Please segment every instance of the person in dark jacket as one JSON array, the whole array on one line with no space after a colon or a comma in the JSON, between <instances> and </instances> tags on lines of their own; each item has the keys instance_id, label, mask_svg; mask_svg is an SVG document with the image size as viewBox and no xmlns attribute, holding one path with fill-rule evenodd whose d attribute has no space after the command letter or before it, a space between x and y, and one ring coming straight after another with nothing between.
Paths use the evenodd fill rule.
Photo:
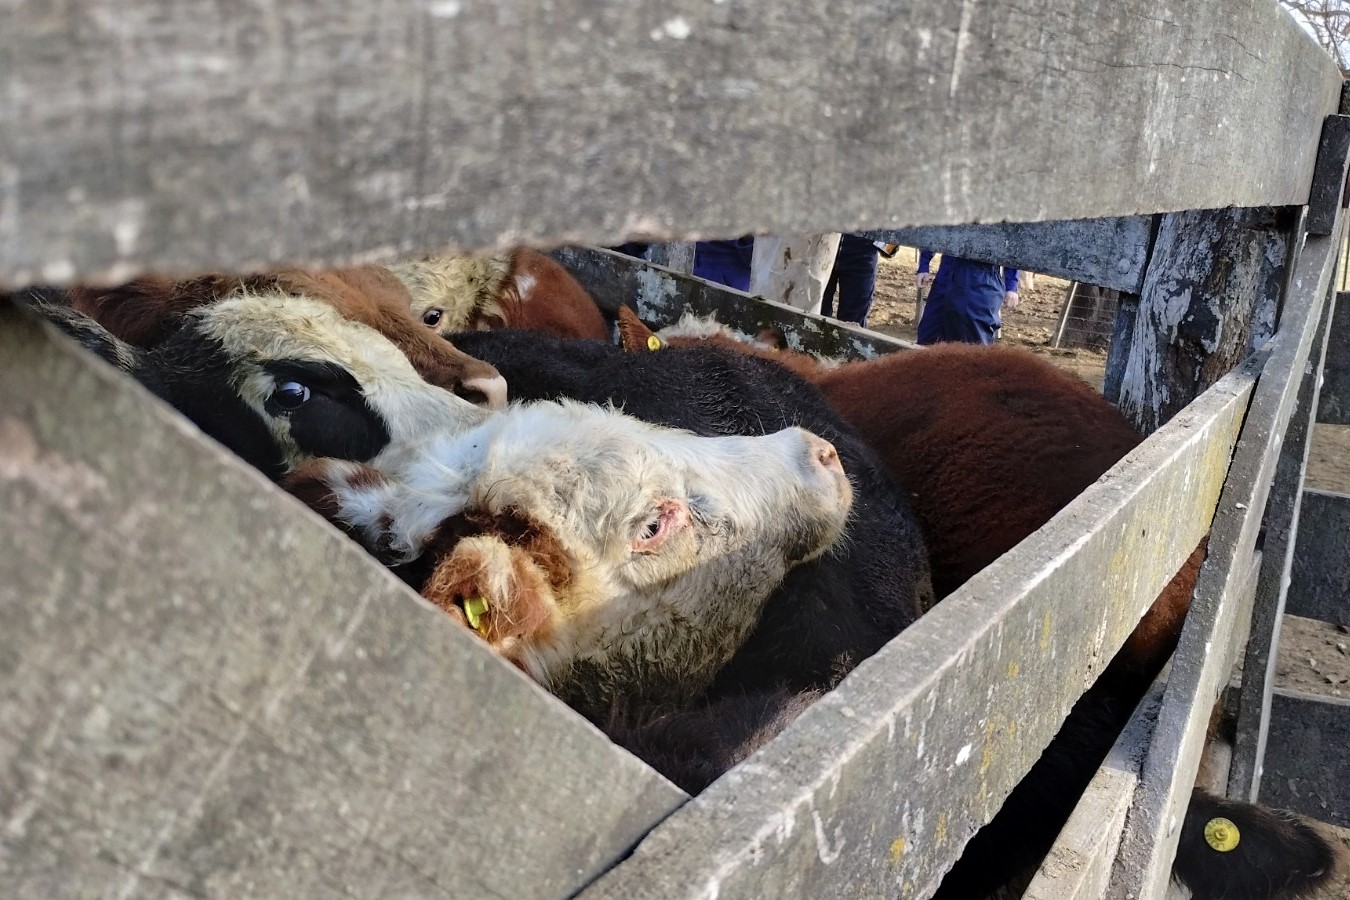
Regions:
<instances>
[{"instance_id":1,"label":"person in dark jacket","mask_svg":"<svg viewBox=\"0 0 1350 900\"><path fill-rule=\"evenodd\" d=\"M928 274L933 251L921 250L916 282L919 289L931 282L931 289L918 327L917 342L921 345L941 342L993 343L1001 326L1000 312L1004 308L1015 308L1019 300L1017 291L1019 275L1018 270L944 254L936 276Z\"/></svg>"},{"instance_id":2,"label":"person in dark jacket","mask_svg":"<svg viewBox=\"0 0 1350 900\"><path fill-rule=\"evenodd\" d=\"M879 249L871 240L850 234L842 234L835 260L822 300L820 314L864 325L872 304L877 274ZM836 287L838 291L838 311L836 315L834 300Z\"/></svg>"},{"instance_id":3,"label":"person in dark jacket","mask_svg":"<svg viewBox=\"0 0 1350 900\"><path fill-rule=\"evenodd\" d=\"M753 236L744 236L734 240L700 241L696 243L693 270L695 276L719 283L743 291L748 291L751 277L751 264L754 241Z\"/></svg>"}]
</instances>

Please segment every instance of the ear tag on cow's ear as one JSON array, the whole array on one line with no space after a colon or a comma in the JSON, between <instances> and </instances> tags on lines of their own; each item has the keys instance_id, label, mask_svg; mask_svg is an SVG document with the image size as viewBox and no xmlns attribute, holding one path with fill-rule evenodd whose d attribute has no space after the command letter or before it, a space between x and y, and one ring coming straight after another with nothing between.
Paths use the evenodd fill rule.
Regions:
<instances>
[{"instance_id":1,"label":"ear tag on cow's ear","mask_svg":"<svg viewBox=\"0 0 1350 900\"><path fill-rule=\"evenodd\" d=\"M661 349L663 345L659 337L653 334L648 337L647 342L648 349L651 351L656 351Z\"/></svg>"},{"instance_id":2,"label":"ear tag on cow's ear","mask_svg":"<svg viewBox=\"0 0 1350 900\"><path fill-rule=\"evenodd\" d=\"M1207 822L1204 829L1205 840L1212 849L1219 852L1228 852L1237 847L1240 841L1240 832L1235 823L1226 818L1216 817Z\"/></svg>"},{"instance_id":3,"label":"ear tag on cow's ear","mask_svg":"<svg viewBox=\"0 0 1350 900\"><path fill-rule=\"evenodd\" d=\"M483 617L489 610L488 601L483 597L473 597L465 600L463 605L464 613L470 627L477 631L481 631L481 626L483 622Z\"/></svg>"}]
</instances>

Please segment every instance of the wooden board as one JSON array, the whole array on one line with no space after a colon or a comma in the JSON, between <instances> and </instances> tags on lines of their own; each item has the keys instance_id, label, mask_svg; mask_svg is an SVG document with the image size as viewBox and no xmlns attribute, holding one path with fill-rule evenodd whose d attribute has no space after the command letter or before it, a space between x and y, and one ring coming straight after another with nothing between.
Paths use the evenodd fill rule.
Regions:
<instances>
[{"instance_id":1,"label":"wooden board","mask_svg":"<svg viewBox=\"0 0 1350 900\"><path fill-rule=\"evenodd\" d=\"M1055 276L1137 294L1141 289L1153 231L1153 218L1135 216L1061 221L914 228L869 232L866 237Z\"/></svg>"},{"instance_id":2,"label":"wooden board","mask_svg":"<svg viewBox=\"0 0 1350 900\"><path fill-rule=\"evenodd\" d=\"M1241 685L1238 691L1238 707L1229 776L1220 794L1254 802L1258 797L1271 703L1271 693L1276 677L1281 626L1284 616L1296 547L1303 532L1303 486L1310 445L1309 440L1318 399L1329 322L1336 304L1328 302L1324 307L1306 369L1298 378L1297 399L1281 441L1279 458L1264 513L1262 551L1268 561L1261 571L1243 655ZM1327 557L1326 563L1334 567L1335 557Z\"/></svg>"},{"instance_id":3,"label":"wooden board","mask_svg":"<svg viewBox=\"0 0 1350 900\"><path fill-rule=\"evenodd\" d=\"M1086 790L1024 894L1023 900L1099 900L1105 893L1129 806L1133 799L1143 761L1153 730L1165 683L1165 675L1150 688Z\"/></svg>"},{"instance_id":4,"label":"wooden board","mask_svg":"<svg viewBox=\"0 0 1350 900\"><path fill-rule=\"evenodd\" d=\"M1026 541L984 570L853 672L781 735L659 826L626 861L581 895L585 900L653 898L741 898L872 895L927 897L977 826L988 820L1056 732L1068 709L1095 677L1207 529L1257 370L1243 368L1223 380ZM1103 602L1085 602L1083 585L1094 585L1091 595Z\"/></svg>"},{"instance_id":5,"label":"wooden board","mask_svg":"<svg viewBox=\"0 0 1350 900\"><path fill-rule=\"evenodd\" d=\"M1265 775L1262 781L1261 802L1272 806L1293 810L1322 821L1350 829L1350 785L1344 777L1343 761L1350 742L1350 699L1312 696L1277 688L1272 699L1270 732Z\"/></svg>"},{"instance_id":6,"label":"wooden board","mask_svg":"<svg viewBox=\"0 0 1350 900\"><path fill-rule=\"evenodd\" d=\"M1243 575L1250 567L1279 452L1329 291L1345 223L1343 216L1331 237L1308 237L1291 277L1278 334L1258 356L1269 356L1252 403L1215 518L1207 558L1201 570L1190 611L1173 662L1171 674L1137 796L1131 808L1109 895L1114 900L1154 900L1163 896L1169 880L1184 811L1197 771L1209 715L1221 687L1227 683L1236 647L1250 619L1250 603L1243 595Z\"/></svg>"},{"instance_id":7,"label":"wooden board","mask_svg":"<svg viewBox=\"0 0 1350 900\"><path fill-rule=\"evenodd\" d=\"M6 897L327 897L372 896L560 898L586 884L685 799L684 795L497 658L339 534L110 367L3 305L0 309L0 585L0 879Z\"/></svg>"},{"instance_id":8,"label":"wooden board","mask_svg":"<svg viewBox=\"0 0 1350 900\"><path fill-rule=\"evenodd\" d=\"M1145 434L1157 428L1266 340L1273 331L1275 315L1288 270L1290 246L1296 223L1294 212L1265 209L1192 210L1162 217L1150 258L1132 330L1125 347L1110 354L1117 359L1126 352L1117 405Z\"/></svg>"},{"instance_id":9,"label":"wooden board","mask_svg":"<svg viewBox=\"0 0 1350 900\"><path fill-rule=\"evenodd\" d=\"M806 0L761 4L701 0L367 3L338 0L260 0L247 11L208 0L129 0L113 9L96 0L46 4L8 1L0 9L0 283L120 279L144 268L178 270L390 258L394 254L515 244L616 243L625 238L733 237L748 232L791 234L942 224L1122 216L1182 209L1300 204L1306 200L1323 116L1336 112L1341 78L1332 62L1272 0L1184 4L1160 15L1155 1L898 0L825 6Z\"/></svg>"},{"instance_id":10,"label":"wooden board","mask_svg":"<svg viewBox=\"0 0 1350 900\"><path fill-rule=\"evenodd\" d=\"M565 248L553 254L587 289L603 309L613 312L623 303L633 308L645 322L657 328L675 323L687 311L701 316L714 315L718 321L753 335L770 326L782 328L791 348L839 358L872 358L882 353L915 348L915 344L842 322L755 297L732 288L655 265L645 265L639 260L611 251L592 248Z\"/></svg>"},{"instance_id":11,"label":"wooden board","mask_svg":"<svg viewBox=\"0 0 1350 900\"><path fill-rule=\"evenodd\" d=\"M1337 298L1338 314L1333 316L1330 333L1327 340L1326 359L1323 370L1323 383L1320 393L1316 421L1327 424L1350 425L1350 293L1340 293Z\"/></svg>"},{"instance_id":12,"label":"wooden board","mask_svg":"<svg viewBox=\"0 0 1350 900\"><path fill-rule=\"evenodd\" d=\"M1350 495L1308 489L1303 492L1301 520L1296 542L1287 601L1287 612L1350 627Z\"/></svg>"}]
</instances>

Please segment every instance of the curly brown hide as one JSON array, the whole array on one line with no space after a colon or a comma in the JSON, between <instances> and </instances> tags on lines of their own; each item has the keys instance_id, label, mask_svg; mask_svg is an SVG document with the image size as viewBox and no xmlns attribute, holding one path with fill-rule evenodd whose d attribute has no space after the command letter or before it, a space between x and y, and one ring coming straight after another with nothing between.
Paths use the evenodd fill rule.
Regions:
<instances>
[{"instance_id":1,"label":"curly brown hide","mask_svg":"<svg viewBox=\"0 0 1350 900\"><path fill-rule=\"evenodd\" d=\"M497 515L481 510L470 510L444 521L429 543L425 555L433 562L431 571L419 593L467 626L462 604L469 598L485 597L490 605L478 631L495 646L512 637L545 638L556 604L572 581L572 563L560 541L551 530L517 511L508 509Z\"/></svg>"},{"instance_id":2,"label":"curly brown hide","mask_svg":"<svg viewBox=\"0 0 1350 900\"><path fill-rule=\"evenodd\" d=\"M117 337L136 346L147 347L161 342L180 327L185 316L194 309L215 303L241 291L260 292L276 290L327 303L345 317L375 329L401 349L417 372L428 382L458 393L465 382L498 377L494 367L463 353L412 318L407 290L388 270L376 265L324 271L285 269L245 276L209 274L179 281L150 275L113 288L76 287L71 290L71 306L95 319Z\"/></svg>"},{"instance_id":3,"label":"curly brown hide","mask_svg":"<svg viewBox=\"0 0 1350 900\"><path fill-rule=\"evenodd\" d=\"M563 266L544 254L528 249L519 249L513 254L510 274L504 281L497 301L504 317L501 326L547 332L562 337L610 341L610 330L593 298ZM520 289L522 276L533 279L533 285L523 297Z\"/></svg>"}]
</instances>

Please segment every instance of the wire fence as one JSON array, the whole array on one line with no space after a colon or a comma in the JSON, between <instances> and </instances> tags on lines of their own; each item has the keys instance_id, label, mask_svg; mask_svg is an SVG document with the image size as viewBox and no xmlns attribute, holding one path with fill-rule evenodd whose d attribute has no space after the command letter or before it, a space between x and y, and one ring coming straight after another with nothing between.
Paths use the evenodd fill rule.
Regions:
<instances>
[{"instance_id":1,"label":"wire fence","mask_svg":"<svg viewBox=\"0 0 1350 900\"><path fill-rule=\"evenodd\" d=\"M1054 348L1078 347L1096 349L1105 351L1109 346L1119 301L1119 291L1071 281L1066 291L1059 318L1051 343Z\"/></svg>"}]
</instances>

